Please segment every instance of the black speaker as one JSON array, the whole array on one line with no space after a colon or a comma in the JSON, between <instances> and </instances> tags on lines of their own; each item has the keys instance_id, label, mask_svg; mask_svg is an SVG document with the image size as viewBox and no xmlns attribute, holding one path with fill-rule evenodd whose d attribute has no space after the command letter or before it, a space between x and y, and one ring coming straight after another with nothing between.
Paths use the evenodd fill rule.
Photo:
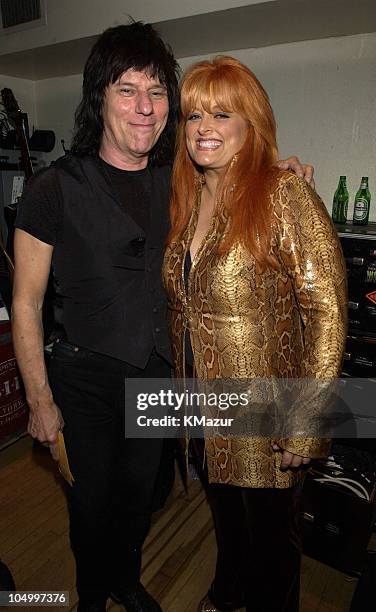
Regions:
<instances>
[{"instance_id":1,"label":"black speaker","mask_svg":"<svg viewBox=\"0 0 376 612\"><path fill-rule=\"evenodd\" d=\"M40 152L44 152L49 153L54 149L55 145L55 133L51 130L34 130L33 134L29 140L29 147L31 151Z\"/></svg>"},{"instance_id":2,"label":"black speaker","mask_svg":"<svg viewBox=\"0 0 376 612\"><path fill-rule=\"evenodd\" d=\"M51 130L35 130L28 140L29 151L49 153L55 148L55 133ZM19 138L16 130L11 130L5 135L0 137L0 144L1 148L9 150L19 149L20 147Z\"/></svg>"},{"instance_id":3,"label":"black speaker","mask_svg":"<svg viewBox=\"0 0 376 612\"><path fill-rule=\"evenodd\" d=\"M375 488L373 484L369 502L354 494L348 489L331 484L319 482L309 473L305 482L303 494L303 550L304 554L350 575L359 576L363 571L366 559L367 549L375 519Z\"/></svg>"}]
</instances>

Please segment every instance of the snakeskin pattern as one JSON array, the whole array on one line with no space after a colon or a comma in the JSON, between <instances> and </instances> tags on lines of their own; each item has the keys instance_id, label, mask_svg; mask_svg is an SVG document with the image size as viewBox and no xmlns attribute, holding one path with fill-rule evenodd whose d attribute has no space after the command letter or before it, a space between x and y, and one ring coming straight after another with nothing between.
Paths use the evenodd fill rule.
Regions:
<instances>
[{"instance_id":1,"label":"snakeskin pattern","mask_svg":"<svg viewBox=\"0 0 376 612\"><path fill-rule=\"evenodd\" d=\"M208 232L192 263L186 293L183 276L184 260L196 228L199 210L200 188L190 222L180 240L170 245L166 250L163 272L171 313L171 334L177 377L184 378L184 332L189 330L194 355L196 375L200 379L274 377L331 379L340 375L346 334L347 314L346 268L336 231L320 198L305 182L291 173L281 172L271 198L273 229L270 251L279 263L279 269L260 269L254 258L239 242L226 253L219 256L218 249L226 233L229 221L225 206L219 203ZM209 481L247 487L267 487L284 488L292 486L300 480L302 472L280 469L281 454L272 450L273 439L257 437L236 438L218 436L205 441ZM324 439L296 437L277 441L282 447L296 454L311 457L325 456L329 449L329 441Z\"/></svg>"}]
</instances>

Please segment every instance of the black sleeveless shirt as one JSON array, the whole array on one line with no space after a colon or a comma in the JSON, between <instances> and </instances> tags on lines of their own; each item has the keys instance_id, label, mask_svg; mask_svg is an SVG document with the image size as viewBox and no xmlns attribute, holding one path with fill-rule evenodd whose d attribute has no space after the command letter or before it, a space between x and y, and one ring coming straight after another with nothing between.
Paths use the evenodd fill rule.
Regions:
<instances>
[{"instance_id":1,"label":"black sleeveless shirt","mask_svg":"<svg viewBox=\"0 0 376 612\"><path fill-rule=\"evenodd\" d=\"M62 302L62 322L69 342L122 360L141 368L145 366L154 347L161 356L171 361L167 316L167 304L161 278L161 271L165 242L168 230L168 203L170 168L146 168L145 201L151 203L144 218L146 227L130 210L138 205L135 201L128 208L111 175L99 158L68 155L57 161L55 165L30 181L20 205L15 226L54 246L52 264L57 290ZM47 229L40 218L48 219Z\"/></svg>"}]
</instances>

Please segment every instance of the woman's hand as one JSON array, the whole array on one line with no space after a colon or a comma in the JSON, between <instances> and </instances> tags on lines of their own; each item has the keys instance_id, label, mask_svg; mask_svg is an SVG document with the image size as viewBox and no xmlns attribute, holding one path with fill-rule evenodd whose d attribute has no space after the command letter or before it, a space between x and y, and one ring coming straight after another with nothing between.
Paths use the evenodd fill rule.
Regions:
<instances>
[{"instance_id":1,"label":"woman's hand","mask_svg":"<svg viewBox=\"0 0 376 612\"><path fill-rule=\"evenodd\" d=\"M315 188L315 182L313 177L314 169L312 165L306 164L301 164L300 160L296 156L292 156L285 160L281 160L276 163L276 165L279 169L294 172L299 178L303 178L314 190Z\"/></svg>"},{"instance_id":2,"label":"woman's hand","mask_svg":"<svg viewBox=\"0 0 376 612\"><path fill-rule=\"evenodd\" d=\"M303 457L292 453L286 450L284 450L276 444L273 444L273 450L277 452L279 451L282 452L281 469L294 468L298 468L302 466L302 465L306 465L310 463L311 459L307 457Z\"/></svg>"}]
</instances>

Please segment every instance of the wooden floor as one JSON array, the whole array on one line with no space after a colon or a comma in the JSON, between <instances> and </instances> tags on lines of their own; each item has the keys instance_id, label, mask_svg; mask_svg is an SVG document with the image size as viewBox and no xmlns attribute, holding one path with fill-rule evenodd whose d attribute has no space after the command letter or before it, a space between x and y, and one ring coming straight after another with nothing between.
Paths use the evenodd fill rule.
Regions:
<instances>
[{"instance_id":1,"label":"wooden floor","mask_svg":"<svg viewBox=\"0 0 376 612\"><path fill-rule=\"evenodd\" d=\"M76 609L77 595L74 586L74 564L69 545L67 512L60 479L46 449L33 448L28 438L17 443L11 448L0 452L0 556L12 570L18 590L64 590L70 593L70 610ZM178 482L165 509L156 516L145 546L143 560L143 581L148 590L160 601L164 612L196 612L198 602L205 593L211 581L215 560L215 543L209 510L202 490L197 482L193 482L187 498ZM356 581L330 568L312 560L303 558L301 612L348 612ZM125 610L109 601L108 608L114 612ZM22 607L26 609L43 611L47 608ZM69 608L53 608L62 611Z\"/></svg>"}]
</instances>

